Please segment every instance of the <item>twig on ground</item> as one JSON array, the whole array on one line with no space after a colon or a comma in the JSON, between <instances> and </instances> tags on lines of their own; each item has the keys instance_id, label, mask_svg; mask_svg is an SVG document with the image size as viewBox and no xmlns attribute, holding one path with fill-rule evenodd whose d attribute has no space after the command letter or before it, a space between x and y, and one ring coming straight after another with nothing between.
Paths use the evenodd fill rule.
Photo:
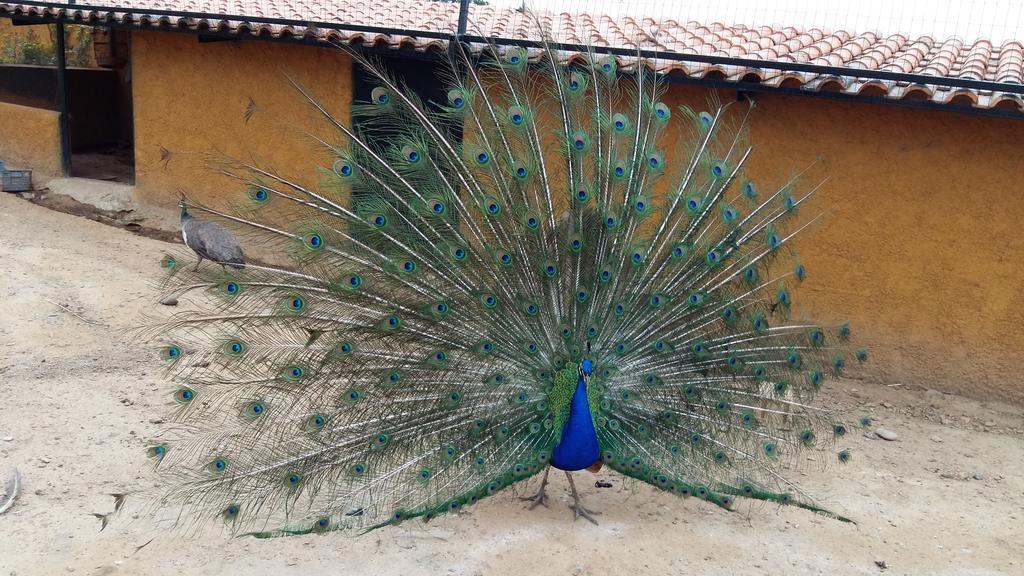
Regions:
<instances>
[{"instance_id":1,"label":"twig on ground","mask_svg":"<svg viewBox=\"0 0 1024 576\"><path fill-rule=\"evenodd\" d=\"M108 327L106 324L96 321L88 319L77 313L71 309L66 305L44 298L42 298L46 301L56 306L62 310L74 316L87 324L104 327Z\"/></svg>"}]
</instances>

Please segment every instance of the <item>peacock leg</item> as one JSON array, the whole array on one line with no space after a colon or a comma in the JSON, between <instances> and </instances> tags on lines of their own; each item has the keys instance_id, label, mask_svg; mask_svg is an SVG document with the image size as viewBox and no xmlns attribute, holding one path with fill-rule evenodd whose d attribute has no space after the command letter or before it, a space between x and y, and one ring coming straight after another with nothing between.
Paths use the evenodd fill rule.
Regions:
<instances>
[{"instance_id":1,"label":"peacock leg","mask_svg":"<svg viewBox=\"0 0 1024 576\"><path fill-rule=\"evenodd\" d=\"M193 271L194 272L198 271L200 265L203 260L204 259L200 256L198 259L197 263Z\"/></svg>"},{"instance_id":2,"label":"peacock leg","mask_svg":"<svg viewBox=\"0 0 1024 576\"><path fill-rule=\"evenodd\" d=\"M599 515L601 512L591 511L584 507L575 486L570 472L566 471L566 474L572 491L572 495L574 499L574 503L571 507L575 513L575 519L582 517L597 525L599 524L593 517L593 515Z\"/></svg>"},{"instance_id":3,"label":"peacock leg","mask_svg":"<svg viewBox=\"0 0 1024 576\"><path fill-rule=\"evenodd\" d=\"M532 502L529 507L530 511L539 505L543 505L547 507L545 490L548 479L548 475L551 467L545 469L540 487L536 494L530 497L522 497L521 500Z\"/></svg>"}]
</instances>

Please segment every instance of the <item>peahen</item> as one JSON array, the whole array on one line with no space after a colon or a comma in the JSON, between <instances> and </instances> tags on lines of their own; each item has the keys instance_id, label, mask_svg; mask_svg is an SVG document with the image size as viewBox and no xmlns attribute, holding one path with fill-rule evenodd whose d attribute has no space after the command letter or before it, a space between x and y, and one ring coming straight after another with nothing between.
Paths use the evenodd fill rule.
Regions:
<instances>
[{"instance_id":1,"label":"peahen","mask_svg":"<svg viewBox=\"0 0 1024 576\"><path fill-rule=\"evenodd\" d=\"M223 267L228 266L235 268L242 268L245 264L244 256L238 240L232 233L219 223L200 219L191 215L188 211L186 201L179 201L181 235L185 244L197 254L198 260L196 264L196 270L205 258L219 264Z\"/></svg>"},{"instance_id":2,"label":"peahen","mask_svg":"<svg viewBox=\"0 0 1024 576\"><path fill-rule=\"evenodd\" d=\"M173 426L148 449L165 481L154 505L176 521L220 517L235 530L264 536L379 527L460 510L540 473L544 475L532 505L542 504L551 466L568 472L604 466L657 488L732 509L737 496L792 505L840 519L797 488L786 473L810 454L846 461L851 453L835 443L848 431L844 423L811 401L826 379L866 352L848 352L849 328L791 320L793 289L806 275L790 244L808 222L798 216L814 189L799 192L796 179L764 192L743 171L752 148L745 142L745 123L753 105L734 103L697 111L660 102L665 87L641 60L634 75L622 75L614 58L595 55L567 65L554 52L492 47L494 56L477 57L454 45L447 73L436 80L448 88L446 102L424 101L377 63L356 53L354 57L377 81L370 101L353 107L353 122L337 119L297 84L296 88L337 132L337 142L319 141L335 159L318 187L309 187L255 164L231 161L223 170L239 180L240 193L233 208L194 207L240 232L274 264L190 269L172 256L164 257L167 291L201 288L198 311L178 314L160 327L160 350L175 380ZM575 515L593 520L572 484Z\"/></svg>"}]
</instances>

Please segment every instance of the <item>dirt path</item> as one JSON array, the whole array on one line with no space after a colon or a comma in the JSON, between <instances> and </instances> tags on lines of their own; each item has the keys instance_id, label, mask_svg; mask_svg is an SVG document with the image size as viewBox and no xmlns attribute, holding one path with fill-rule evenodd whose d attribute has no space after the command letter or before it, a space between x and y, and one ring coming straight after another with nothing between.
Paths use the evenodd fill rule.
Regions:
<instances>
[{"instance_id":1,"label":"dirt path","mask_svg":"<svg viewBox=\"0 0 1024 576\"><path fill-rule=\"evenodd\" d=\"M163 314L147 285L167 244L36 206L8 194L0 198L0 476L16 465L24 474L24 490L13 509L0 517L0 576L47 574L303 574L558 574L972 574L1024 574L1024 422L1021 408L850 380L835 383L834 395L843 407L870 415L900 435L895 443L851 434L855 458L848 466L802 477L803 485L838 511L856 519L859 525L839 523L799 510L744 503L732 514L693 499L682 500L639 485L628 490L613 472L598 475L614 487L595 489L592 478L583 478L589 505L602 512L600 527L571 520L564 477L555 474L550 508L530 512L510 493L487 500L464 513L425 524L414 522L354 539L338 534L271 540L212 538L201 540L156 531L144 520L119 519L103 531L93 514L112 510L111 492L151 485L155 481L144 453L145 439L154 432L166 398L158 362L124 334L144 312Z\"/></svg>"}]
</instances>

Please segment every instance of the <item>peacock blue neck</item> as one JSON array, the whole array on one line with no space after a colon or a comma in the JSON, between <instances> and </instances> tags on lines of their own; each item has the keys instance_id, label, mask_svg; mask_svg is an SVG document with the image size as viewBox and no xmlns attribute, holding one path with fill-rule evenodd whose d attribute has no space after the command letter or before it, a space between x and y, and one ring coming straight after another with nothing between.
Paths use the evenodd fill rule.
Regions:
<instances>
[{"instance_id":1,"label":"peacock blue neck","mask_svg":"<svg viewBox=\"0 0 1024 576\"><path fill-rule=\"evenodd\" d=\"M558 469L569 471L581 470L594 464L600 458L600 449L590 410L587 393L587 389L583 374L578 379L576 388L572 399L569 416L564 426L560 442L555 447L552 455L551 464Z\"/></svg>"}]
</instances>

